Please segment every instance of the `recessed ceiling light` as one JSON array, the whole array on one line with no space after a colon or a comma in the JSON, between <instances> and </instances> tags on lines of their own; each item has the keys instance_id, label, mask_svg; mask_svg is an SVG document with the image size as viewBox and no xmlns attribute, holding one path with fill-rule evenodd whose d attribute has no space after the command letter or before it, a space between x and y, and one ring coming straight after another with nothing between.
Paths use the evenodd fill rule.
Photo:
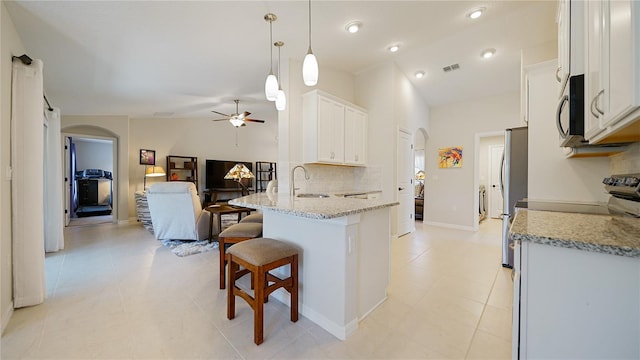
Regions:
<instances>
[{"instance_id":1,"label":"recessed ceiling light","mask_svg":"<svg viewBox=\"0 0 640 360\"><path fill-rule=\"evenodd\" d=\"M424 77L425 76L425 72L423 71L418 71L415 73L415 77L419 79Z\"/></svg>"},{"instance_id":2,"label":"recessed ceiling light","mask_svg":"<svg viewBox=\"0 0 640 360\"><path fill-rule=\"evenodd\" d=\"M397 52L399 49L399 45L393 45L389 47L388 50L393 53Z\"/></svg>"},{"instance_id":3,"label":"recessed ceiling light","mask_svg":"<svg viewBox=\"0 0 640 360\"><path fill-rule=\"evenodd\" d=\"M490 48L492 49L487 49L481 52L481 56L482 58L486 59L490 58L494 56L496 52L496 49Z\"/></svg>"},{"instance_id":4,"label":"recessed ceiling light","mask_svg":"<svg viewBox=\"0 0 640 360\"><path fill-rule=\"evenodd\" d=\"M350 33L355 33L359 31L362 26L362 23L357 21L355 21L348 23L345 27L345 29Z\"/></svg>"},{"instance_id":5,"label":"recessed ceiling light","mask_svg":"<svg viewBox=\"0 0 640 360\"><path fill-rule=\"evenodd\" d=\"M483 11L486 9L484 8L477 8L479 9L475 9L468 14L467 16L472 19L476 19L483 15Z\"/></svg>"}]
</instances>

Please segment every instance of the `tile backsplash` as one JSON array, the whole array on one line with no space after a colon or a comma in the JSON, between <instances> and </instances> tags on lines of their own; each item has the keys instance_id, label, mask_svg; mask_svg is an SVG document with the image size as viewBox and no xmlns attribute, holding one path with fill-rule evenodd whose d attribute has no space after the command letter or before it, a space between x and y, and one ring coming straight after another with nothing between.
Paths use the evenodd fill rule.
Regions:
<instances>
[{"instance_id":1,"label":"tile backsplash","mask_svg":"<svg viewBox=\"0 0 640 360\"><path fill-rule=\"evenodd\" d=\"M311 164L301 164L306 168L310 179L306 181L303 171L296 171L295 176L295 182L298 192L306 192L310 193L321 192L343 192L362 191L381 190L382 186L381 180L382 176L382 169L378 167L357 167ZM294 166L299 164L290 164Z\"/></svg>"},{"instance_id":2,"label":"tile backsplash","mask_svg":"<svg viewBox=\"0 0 640 360\"><path fill-rule=\"evenodd\" d=\"M610 174L614 175L618 175L636 173L640 173L640 142L631 144L629 148L625 152L611 156L610 159L611 162L610 167Z\"/></svg>"}]
</instances>

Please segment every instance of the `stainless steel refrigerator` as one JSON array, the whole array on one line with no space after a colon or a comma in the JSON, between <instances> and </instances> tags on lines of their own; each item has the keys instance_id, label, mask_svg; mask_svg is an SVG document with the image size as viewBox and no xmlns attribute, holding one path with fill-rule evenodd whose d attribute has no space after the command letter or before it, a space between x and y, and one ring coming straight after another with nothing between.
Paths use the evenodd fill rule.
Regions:
<instances>
[{"instance_id":1,"label":"stainless steel refrigerator","mask_svg":"<svg viewBox=\"0 0 640 360\"><path fill-rule=\"evenodd\" d=\"M513 249L509 237L509 231L510 225L515 215L515 202L527 198L528 176L528 127L520 127L505 130L504 149L501 176L501 187L503 198L503 212L502 217L503 221L502 238L502 266L512 268L514 263Z\"/></svg>"}]
</instances>

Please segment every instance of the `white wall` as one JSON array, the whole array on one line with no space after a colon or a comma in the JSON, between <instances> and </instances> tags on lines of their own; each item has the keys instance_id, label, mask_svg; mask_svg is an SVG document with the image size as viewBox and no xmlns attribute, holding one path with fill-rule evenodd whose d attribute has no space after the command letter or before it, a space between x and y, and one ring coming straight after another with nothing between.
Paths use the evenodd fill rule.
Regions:
<instances>
[{"instance_id":1,"label":"white wall","mask_svg":"<svg viewBox=\"0 0 640 360\"><path fill-rule=\"evenodd\" d=\"M429 129L430 119L429 108L410 82L394 63L388 63L359 73L356 78L356 95L357 103L369 110L369 125L368 129L369 141L368 165L379 169L383 196L386 200L397 200L397 138L399 128L403 128L414 134L420 129ZM397 210L395 206L391 210L392 234L397 234Z\"/></svg>"},{"instance_id":2,"label":"white wall","mask_svg":"<svg viewBox=\"0 0 640 360\"><path fill-rule=\"evenodd\" d=\"M575 202L606 202L608 198L601 182L609 173L609 159L605 157L599 158L585 158L567 159L562 148L559 147L559 138L555 122L557 102L557 83L555 79L556 62L552 61L528 67L530 99L529 142L529 169L528 196L529 200Z\"/></svg>"},{"instance_id":3,"label":"white wall","mask_svg":"<svg viewBox=\"0 0 640 360\"><path fill-rule=\"evenodd\" d=\"M99 169L113 172L113 145L111 141L105 140L98 140L78 138L72 138L74 145L75 143L76 155L76 160L77 170L92 169Z\"/></svg>"},{"instance_id":4,"label":"white wall","mask_svg":"<svg viewBox=\"0 0 640 360\"><path fill-rule=\"evenodd\" d=\"M227 121L214 122L208 119L141 118L130 120L130 149L128 158L129 162L130 185L129 190L129 213L132 217L136 214L135 209L134 192L143 190L144 166L139 164L139 149L148 149L156 151L156 165L161 166L166 170L166 155L189 156L196 156L198 160L198 189L200 194L205 189L206 159L215 160L246 161L254 163L258 161L276 161L278 146L278 124L276 120L265 119L265 124L250 123L246 126L236 129ZM147 179L147 185L157 181L166 181L164 177ZM280 167L278 169L278 177L282 175ZM236 147L236 133L238 137Z\"/></svg>"},{"instance_id":5,"label":"white wall","mask_svg":"<svg viewBox=\"0 0 640 360\"><path fill-rule=\"evenodd\" d=\"M18 56L25 53L25 49L6 8L3 0L0 5L0 78L1 92L0 103L0 167L1 171L0 182L0 319L3 332L13 312L12 263L12 249L11 236L12 232L11 221L11 181L5 177L5 169L9 168L11 155L10 150L11 88L12 66L11 56Z\"/></svg>"},{"instance_id":6,"label":"white wall","mask_svg":"<svg viewBox=\"0 0 640 360\"><path fill-rule=\"evenodd\" d=\"M430 108L430 133L425 146L426 165L425 194L425 222L433 224L473 229L474 215L477 211L474 206L474 200L477 196L477 190L474 185L475 170L478 164L474 164L475 134L501 131L507 128L519 126L520 98L519 91L507 94L440 106ZM463 168L438 169L438 148L463 146Z\"/></svg>"}]
</instances>

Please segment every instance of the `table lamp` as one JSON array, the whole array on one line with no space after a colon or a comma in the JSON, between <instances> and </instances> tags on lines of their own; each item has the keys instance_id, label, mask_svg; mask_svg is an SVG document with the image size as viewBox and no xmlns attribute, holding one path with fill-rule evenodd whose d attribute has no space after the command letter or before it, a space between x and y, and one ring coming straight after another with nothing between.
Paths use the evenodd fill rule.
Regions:
<instances>
[{"instance_id":1,"label":"table lamp","mask_svg":"<svg viewBox=\"0 0 640 360\"><path fill-rule=\"evenodd\" d=\"M145 168L145 175L143 183L143 189L146 190L146 178L149 177L156 177L165 176L166 174L164 169L160 166L153 166Z\"/></svg>"},{"instance_id":2,"label":"table lamp","mask_svg":"<svg viewBox=\"0 0 640 360\"><path fill-rule=\"evenodd\" d=\"M230 169L228 173L224 177L224 179L236 181L241 186L242 190L242 194L249 194L248 188L242 183L242 179L248 179L255 178L254 174L242 163L237 163L234 167Z\"/></svg>"}]
</instances>

